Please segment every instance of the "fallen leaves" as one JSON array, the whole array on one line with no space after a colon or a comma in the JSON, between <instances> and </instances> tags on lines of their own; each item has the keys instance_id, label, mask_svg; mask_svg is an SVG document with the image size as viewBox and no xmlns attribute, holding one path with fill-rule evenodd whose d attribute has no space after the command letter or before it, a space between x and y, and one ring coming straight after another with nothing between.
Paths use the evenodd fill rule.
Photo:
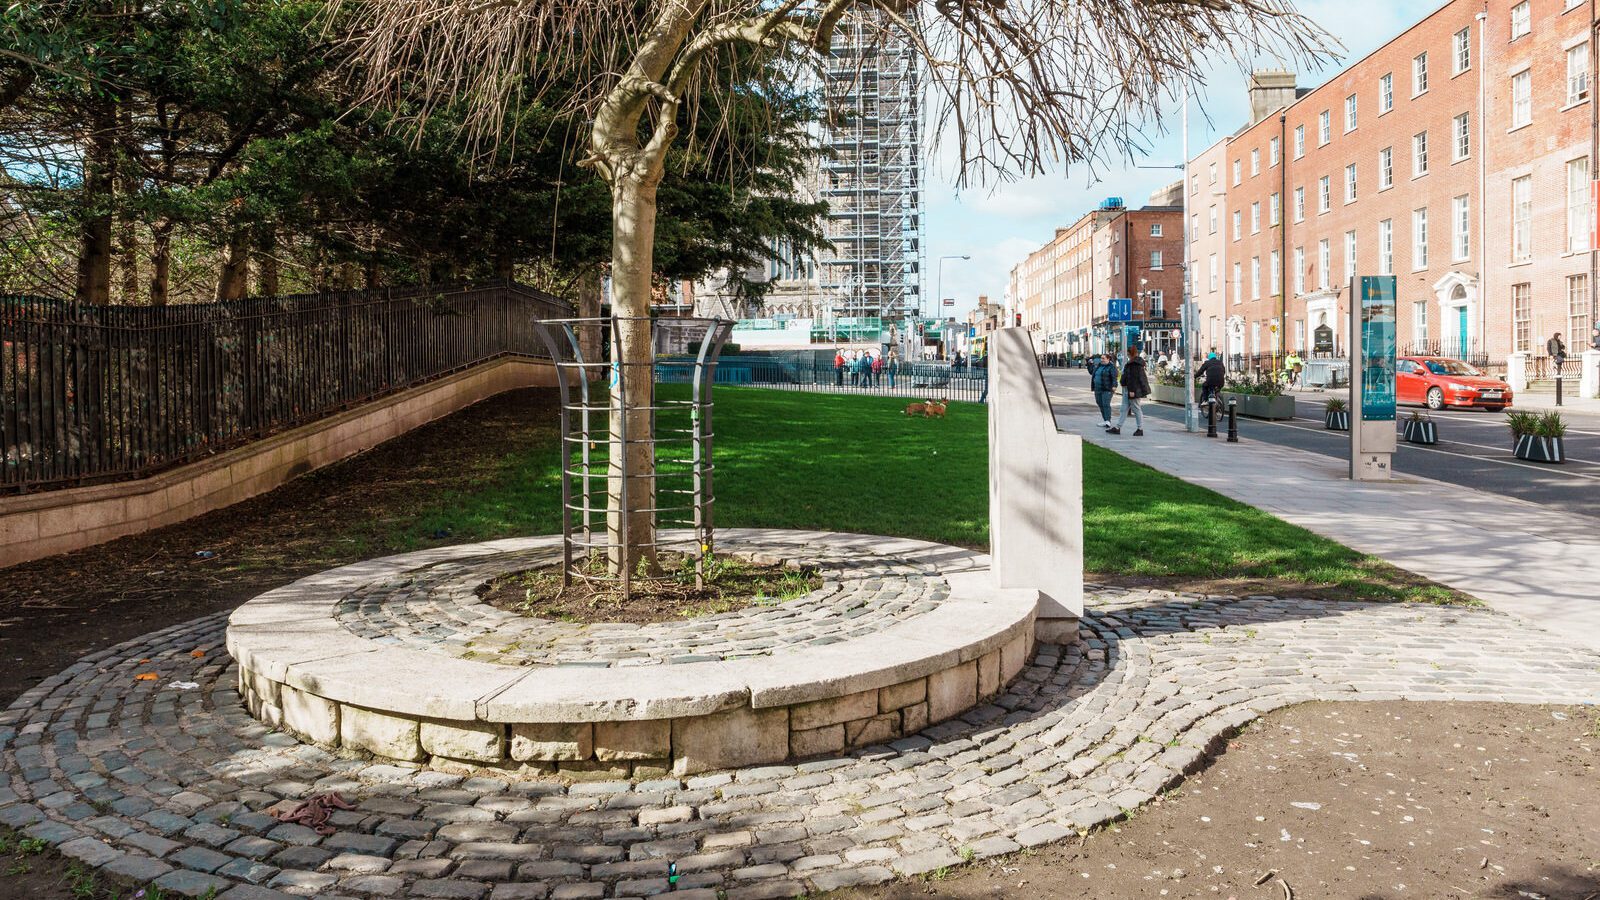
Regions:
<instances>
[{"instance_id":1,"label":"fallen leaves","mask_svg":"<svg viewBox=\"0 0 1600 900\"><path fill-rule=\"evenodd\" d=\"M135 680L142 681L152 681L157 680L160 676L154 672L143 672L135 675Z\"/></svg>"}]
</instances>

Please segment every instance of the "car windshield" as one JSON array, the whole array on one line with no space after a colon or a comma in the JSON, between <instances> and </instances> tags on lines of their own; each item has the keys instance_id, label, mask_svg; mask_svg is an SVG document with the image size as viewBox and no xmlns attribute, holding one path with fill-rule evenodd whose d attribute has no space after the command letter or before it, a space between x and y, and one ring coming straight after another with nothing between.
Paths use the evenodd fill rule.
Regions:
<instances>
[{"instance_id":1,"label":"car windshield","mask_svg":"<svg viewBox=\"0 0 1600 900\"><path fill-rule=\"evenodd\" d=\"M1482 376L1481 372L1475 368L1463 362L1456 360L1442 359L1440 360L1427 360L1425 364L1429 371L1435 375L1454 376Z\"/></svg>"}]
</instances>

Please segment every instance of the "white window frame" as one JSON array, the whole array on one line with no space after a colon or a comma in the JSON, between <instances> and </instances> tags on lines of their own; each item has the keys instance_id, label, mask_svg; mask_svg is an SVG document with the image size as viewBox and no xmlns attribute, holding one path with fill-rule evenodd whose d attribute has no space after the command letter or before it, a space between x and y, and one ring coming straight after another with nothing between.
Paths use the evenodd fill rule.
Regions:
<instances>
[{"instance_id":1,"label":"white window frame","mask_svg":"<svg viewBox=\"0 0 1600 900\"><path fill-rule=\"evenodd\" d=\"M1303 246L1296 246L1294 250L1294 273L1293 284L1296 295L1305 294L1305 252Z\"/></svg>"},{"instance_id":2,"label":"white window frame","mask_svg":"<svg viewBox=\"0 0 1600 900\"><path fill-rule=\"evenodd\" d=\"M1378 275L1393 275L1393 239L1392 235L1393 227L1391 218L1378 221Z\"/></svg>"},{"instance_id":3,"label":"white window frame","mask_svg":"<svg viewBox=\"0 0 1600 900\"><path fill-rule=\"evenodd\" d=\"M1379 84L1379 116L1393 110L1393 77L1391 72L1380 77Z\"/></svg>"},{"instance_id":4,"label":"white window frame","mask_svg":"<svg viewBox=\"0 0 1600 900\"><path fill-rule=\"evenodd\" d=\"M1344 204L1355 203L1358 198L1358 171L1356 163L1350 163L1345 168L1345 185Z\"/></svg>"},{"instance_id":5,"label":"white window frame","mask_svg":"<svg viewBox=\"0 0 1600 900\"><path fill-rule=\"evenodd\" d=\"M1233 162L1232 167L1233 185L1238 186L1242 181L1242 160L1237 158Z\"/></svg>"},{"instance_id":6,"label":"white window frame","mask_svg":"<svg viewBox=\"0 0 1600 900\"><path fill-rule=\"evenodd\" d=\"M1280 144L1280 140L1278 136L1272 136L1269 141L1269 167L1274 167L1279 164L1281 151Z\"/></svg>"},{"instance_id":7,"label":"white window frame","mask_svg":"<svg viewBox=\"0 0 1600 900\"><path fill-rule=\"evenodd\" d=\"M1567 276L1568 306L1568 335L1573 342L1577 342L1590 334L1592 305L1589 296L1588 283L1589 279L1588 272Z\"/></svg>"},{"instance_id":8,"label":"white window frame","mask_svg":"<svg viewBox=\"0 0 1600 900\"><path fill-rule=\"evenodd\" d=\"M1412 251L1412 270L1426 270L1429 266L1428 229L1428 209L1424 207L1413 210L1412 217L1413 246Z\"/></svg>"},{"instance_id":9,"label":"white window frame","mask_svg":"<svg viewBox=\"0 0 1600 900\"><path fill-rule=\"evenodd\" d=\"M1260 232L1261 224L1260 201L1252 201L1250 209L1250 229L1252 234L1256 234Z\"/></svg>"},{"instance_id":10,"label":"white window frame","mask_svg":"<svg viewBox=\"0 0 1600 900\"><path fill-rule=\"evenodd\" d=\"M1589 96L1589 74L1590 70L1589 51L1589 43L1586 41L1567 48L1566 53L1567 71L1566 86L1566 105L1571 106L1587 100Z\"/></svg>"},{"instance_id":11,"label":"white window frame","mask_svg":"<svg viewBox=\"0 0 1600 900\"><path fill-rule=\"evenodd\" d=\"M1352 229L1345 233L1345 273L1344 283L1349 283L1355 276L1357 272L1358 244L1357 232Z\"/></svg>"},{"instance_id":12,"label":"white window frame","mask_svg":"<svg viewBox=\"0 0 1600 900\"><path fill-rule=\"evenodd\" d=\"M1345 99L1345 117L1344 132L1348 133L1355 130L1358 126L1358 95L1352 94Z\"/></svg>"},{"instance_id":13,"label":"white window frame","mask_svg":"<svg viewBox=\"0 0 1600 900\"><path fill-rule=\"evenodd\" d=\"M1251 176L1254 177L1260 175L1260 152L1259 148L1252 148L1250 152L1250 158Z\"/></svg>"},{"instance_id":14,"label":"white window frame","mask_svg":"<svg viewBox=\"0 0 1600 900\"><path fill-rule=\"evenodd\" d=\"M1328 238L1319 239L1319 260L1319 289L1324 290L1330 289L1331 281L1331 244Z\"/></svg>"},{"instance_id":15,"label":"white window frame","mask_svg":"<svg viewBox=\"0 0 1600 900\"><path fill-rule=\"evenodd\" d=\"M1454 262L1464 262L1470 259L1471 240L1470 195L1460 195L1452 199L1452 253Z\"/></svg>"},{"instance_id":16,"label":"white window frame","mask_svg":"<svg viewBox=\"0 0 1600 900\"><path fill-rule=\"evenodd\" d=\"M1428 132L1424 131L1413 135L1413 178L1419 177L1428 174L1429 169L1428 146Z\"/></svg>"},{"instance_id":17,"label":"white window frame","mask_svg":"<svg viewBox=\"0 0 1600 900\"><path fill-rule=\"evenodd\" d=\"M1251 258L1251 301L1259 301L1261 297L1261 265L1259 255Z\"/></svg>"},{"instance_id":18,"label":"white window frame","mask_svg":"<svg viewBox=\"0 0 1600 900\"><path fill-rule=\"evenodd\" d=\"M1471 50L1470 25L1454 33L1453 75L1459 75L1471 69Z\"/></svg>"},{"instance_id":19,"label":"white window frame","mask_svg":"<svg viewBox=\"0 0 1600 900\"><path fill-rule=\"evenodd\" d=\"M1471 136L1470 113L1464 112L1452 119L1454 136L1453 145L1453 161L1461 161L1470 157L1471 151Z\"/></svg>"},{"instance_id":20,"label":"white window frame","mask_svg":"<svg viewBox=\"0 0 1600 900\"><path fill-rule=\"evenodd\" d=\"M1164 268L1163 250L1158 249L1150 250L1150 261L1149 268L1153 271L1158 271Z\"/></svg>"},{"instance_id":21,"label":"white window frame","mask_svg":"<svg viewBox=\"0 0 1600 900\"><path fill-rule=\"evenodd\" d=\"M1232 303L1236 305L1242 303L1243 286L1242 279L1242 264L1236 260L1232 266L1232 278L1231 282L1232 292Z\"/></svg>"},{"instance_id":22,"label":"white window frame","mask_svg":"<svg viewBox=\"0 0 1600 900\"><path fill-rule=\"evenodd\" d=\"M1232 240L1237 241L1242 238L1242 210L1234 210L1232 216Z\"/></svg>"},{"instance_id":23,"label":"white window frame","mask_svg":"<svg viewBox=\"0 0 1600 900\"><path fill-rule=\"evenodd\" d=\"M1392 147L1387 147L1380 150L1378 155L1379 181L1378 190L1385 190L1393 187Z\"/></svg>"},{"instance_id":24,"label":"white window frame","mask_svg":"<svg viewBox=\"0 0 1600 900\"><path fill-rule=\"evenodd\" d=\"M1298 159L1303 157L1305 153L1305 128L1304 123L1296 126L1294 133L1294 157Z\"/></svg>"},{"instance_id":25,"label":"white window frame","mask_svg":"<svg viewBox=\"0 0 1600 900\"><path fill-rule=\"evenodd\" d=\"M1276 191L1269 196L1269 226L1278 226L1281 221L1281 196Z\"/></svg>"},{"instance_id":26,"label":"white window frame","mask_svg":"<svg viewBox=\"0 0 1600 900\"><path fill-rule=\"evenodd\" d=\"M1294 222L1300 222L1304 220L1305 204L1305 194L1303 186L1296 186L1294 193L1293 207L1294 209Z\"/></svg>"},{"instance_id":27,"label":"white window frame","mask_svg":"<svg viewBox=\"0 0 1600 900\"><path fill-rule=\"evenodd\" d=\"M1209 218L1208 225L1209 229L1208 234L1216 234L1219 226L1219 211L1216 204L1211 204L1209 208Z\"/></svg>"},{"instance_id":28,"label":"white window frame","mask_svg":"<svg viewBox=\"0 0 1600 900\"><path fill-rule=\"evenodd\" d=\"M1325 175L1319 179L1319 214L1329 213L1331 209L1331 176Z\"/></svg>"},{"instance_id":29,"label":"white window frame","mask_svg":"<svg viewBox=\"0 0 1600 900\"><path fill-rule=\"evenodd\" d=\"M1319 138L1319 146L1325 146L1331 141L1331 111L1326 109L1319 114L1318 132Z\"/></svg>"},{"instance_id":30,"label":"white window frame","mask_svg":"<svg viewBox=\"0 0 1600 900\"><path fill-rule=\"evenodd\" d=\"M1150 226L1150 237L1163 237L1163 224L1160 222L1152 222Z\"/></svg>"},{"instance_id":31,"label":"white window frame","mask_svg":"<svg viewBox=\"0 0 1600 900\"><path fill-rule=\"evenodd\" d=\"M1511 260L1514 264L1532 260L1532 205L1531 176L1525 175L1511 181L1511 192L1512 239L1510 243Z\"/></svg>"},{"instance_id":32,"label":"white window frame","mask_svg":"<svg viewBox=\"0 0 1600 900\"><path fill-rule=\"evenodd\" d=\"M1215 293L1218 289L1219 274L1218 267L1218 256L1215 252L1209 255L1208 264L1208 292Z\"/></svg>"},{"instance_id":33,"label":"white window frame","mask_svg":"<svg viewBox=\"0 0 1600 900\"><path fill-rule=\"evenodd\" d=\"M1566 251L1571 254L1588 250L1590 242L1590 225L1592 221L1591 202L1590 169L1588 156L1583 156L1566 161Z\"/></svg>"},{"instance_id":34,"label":"white window frame","mask_svg":"<svg viewBox=\"0 0 1600 900\"><path fill-rule=\"evenodd\" d=\"M1426 93L1428 89L1428 53L1424 51L1413 58L1413 97Z\"/></svg>"},{"instance_id":35,"label":"white window frame","mask_svg":"<svg viewBox=\"0 0 1600 900\"><path fill-rule=\"evenodd\" d=\"M1522 0L1522 2L1513 5L1509 11L1509 40L1513 42L1531 33L1531 5L1529 0Z\"/></svg>"},{"instance_id":36,"label":"white window frame","mask_svg":"<svg viewBox=\"0 0 1600 900\"><path fill-rule=\"evenodd\" d=\"M1511 103L1510 116L1510 131L1532 124L1532 99L1531 68L1526 68L1510 76L1510 89L1508 95Z\"/></svg>"},{"instance_id":37,"label":"white window frame","mask_svg":"<svg viewBox=\"0 0 1600 900\"><path fill-rule=\"evenodd\" d=\"M1268 279L1268 297L1277 296L1281 293L1281 277L1280 254L1278 250L1274 248L1269 252Z\"/></svg>"}]
</instances>

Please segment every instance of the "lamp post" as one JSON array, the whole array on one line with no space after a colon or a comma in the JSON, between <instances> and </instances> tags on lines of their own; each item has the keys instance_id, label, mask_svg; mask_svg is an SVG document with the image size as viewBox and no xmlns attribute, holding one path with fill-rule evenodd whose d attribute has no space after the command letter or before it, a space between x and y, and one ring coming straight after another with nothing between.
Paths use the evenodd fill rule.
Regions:
<instances>
[{"instance_id":1,"label":"lamp post","mask_svg":"<svg viewBox=\"0 0 1600 900\"><path fill-rule=\"evenodd\" d=\"M942 289L942 276L944 264L946 260L953 259L970 260L970 255L961 254L963 255L946 255L939 257L938 273L936 282L938 295L936 299L938 318L943 319L943 309L944 297Z\"/></svg>"}]
</instances>

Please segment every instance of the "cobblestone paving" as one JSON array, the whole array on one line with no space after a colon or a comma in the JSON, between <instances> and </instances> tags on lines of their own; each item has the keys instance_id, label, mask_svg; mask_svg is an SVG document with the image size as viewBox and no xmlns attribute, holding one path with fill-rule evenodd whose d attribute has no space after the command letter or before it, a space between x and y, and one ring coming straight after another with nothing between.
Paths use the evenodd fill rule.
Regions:
<instances>
[{"instance_id":1,"label":"cobblestone paving","mask_svg":"<svg viewBox=\"0 0 1600 900\"><path fill-rule=\"evenodd\" d=\"M893 623L928 612L949 596L946 581L927 563L862 554L857 547L841 550L777 543L760 546L739 540L737 553L767 565L785 562L818 571L825 581L819 589L796 600L681 621L646 624L607 623L577 624L523 616L479 602L478 589L498 576L560 562L560 552L547 549L498 554L464 563L441 563L377 582L347 595L337 606L336 617L353 634L379 643L437 652L478 661L510 665L625 666L670 664L770 655L785 648L831 644L879 631Z\"/></svg>"},{"instance_id":2,"label":"cobblestone paving","mask_svg":"<svg viewBox=\"0 0 1600 900\"><path fill-rule=\"evenodd\" d=\"M668 889L667 864L676 863L680 898L770 898L910 876L1061 839L1145 803L1193 770L1236 728L1265 711L1307 699L1409 699L1600 703L1600 655L1491 611L1269 598L1222 598L1096 590L1080 645L1043 649L999 700L906 740L839 758L676 780L573 783L461 776L341 759L269 731L240 709L231 662L220 650L224 618L208 617L93 654L24 695L0 719L0 820L110 873L197 897L212 889L230 900L297 895L456 898L566 898L648 896ZM280 801L330 789L358 802L358 810L334 813L332 835L277 822L262 811Z\"/></svg>"}]
</instances>

